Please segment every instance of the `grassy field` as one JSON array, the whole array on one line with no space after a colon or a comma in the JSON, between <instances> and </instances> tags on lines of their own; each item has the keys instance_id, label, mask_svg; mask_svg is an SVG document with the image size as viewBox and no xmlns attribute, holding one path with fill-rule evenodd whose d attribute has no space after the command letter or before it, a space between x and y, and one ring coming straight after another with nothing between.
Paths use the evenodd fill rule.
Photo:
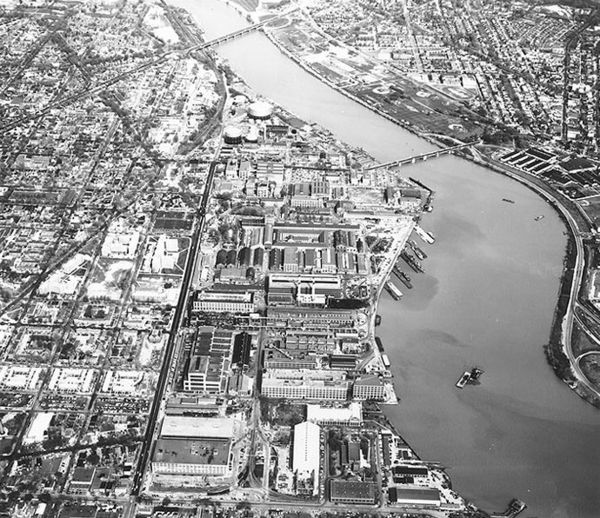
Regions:
<instances>
[{"instance_id":1,"label":"grassy field","mask_svg":"<svg viewBox=\"0 0 600 518\"><path fill-rule=\"evenodd\" d=\"M590 338L587 335L580 327L576 322L573 327L572 342L572 349L575 356L591 351L596 351L600 352L600 349L596 343Z\"/></svg>"},{"instance_id":2,"label":"grassy field","mask_svg":"<svg viewBox=\"0 0 600 518\"><path fill-rule=\"evenodd\" d=\"M600 388L600 353L587 356L580 361L580 366L583 372L590 382L594 384L596 387Z\"/></svg>"}]
</instances>

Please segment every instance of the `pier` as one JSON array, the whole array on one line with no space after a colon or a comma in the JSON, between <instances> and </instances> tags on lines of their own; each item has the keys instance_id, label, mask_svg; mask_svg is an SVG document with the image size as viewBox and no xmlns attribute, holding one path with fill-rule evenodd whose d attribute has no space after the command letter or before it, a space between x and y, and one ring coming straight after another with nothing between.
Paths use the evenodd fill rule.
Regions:
<instances>
[{"instance_id":1,"label":"pier","mask_svg":"<svg viewBox=\"0 0 600 518\"><path fill-rule=\"evenodd\" d=\"M479 142L469 142L440 149L426 153L415 155L397 160L382 163L367 167L363 170L368 171L384 168L393 167L399 167L403 165L414 164L420 161L425 161L431 158L435 158L468 148L481 143Z\"/></svg>"}]
</instances>

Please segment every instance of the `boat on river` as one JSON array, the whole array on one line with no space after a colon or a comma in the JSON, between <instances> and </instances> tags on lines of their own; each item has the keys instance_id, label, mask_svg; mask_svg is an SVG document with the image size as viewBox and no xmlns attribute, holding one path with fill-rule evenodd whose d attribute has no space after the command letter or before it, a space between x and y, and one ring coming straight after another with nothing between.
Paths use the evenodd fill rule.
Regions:
<instances>
[{"instance_id":1,"label":"boat on river","mask_svg":"<svg viewBox=\"0 0 600 518\"><path fill-rule=\"evenodd\" d=\"M502 201L513 204L515 203L515 201L507 198L502 198Z\"/></svg>"},{"instance_id":2,"label":"boat on river","mask_svg":"<svg viewBox=\"0 0 600 518\"><path fill-rule=\"evenodd\" d=\"M456 384L456 387L462 389L466 385L470 378L470 373L469 371L465 371L459 379Z\"/></svg>"},{"instance_id":3,"label":"boat on river","mask_svg":"<svg viewBox=\"0 0 600 518\"><path fill-rule=\"evenodd\" d=\"M479 380L484 371L478 367L474 367L470 370L467 370L464 372L456 383L456 387L461 389L468 384L475 385L480 384Z\"/></svg>"}]
</instances>

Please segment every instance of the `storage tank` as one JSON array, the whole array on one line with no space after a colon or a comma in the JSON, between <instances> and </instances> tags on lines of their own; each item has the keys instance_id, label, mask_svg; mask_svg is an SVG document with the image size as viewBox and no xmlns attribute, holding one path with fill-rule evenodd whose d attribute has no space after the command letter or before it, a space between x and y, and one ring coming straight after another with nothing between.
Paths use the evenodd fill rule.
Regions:
<instances>
[{"instance_id":1,"label":"storage tank","mask_svg":"<svg viewBox=\"0 0 600 518\"><path fill-rule=\"evenodd\" d=\"M250 118L261 120L265 120L270 118L273 112L273 106L265 101L258 101L251 104L248 108L248 114Z\"/></svg>"},{"instance_id":2,"label":"storage tank","mask_svg":"<svg viewBox=\"0 0 600 518\"><path fill-rule=\"evenodd\" d=\"M227 126L224 130L223 134L225 143L234 145L242 143L242 131L239 127L235 126Z\"/></svg>"}]
</instances>

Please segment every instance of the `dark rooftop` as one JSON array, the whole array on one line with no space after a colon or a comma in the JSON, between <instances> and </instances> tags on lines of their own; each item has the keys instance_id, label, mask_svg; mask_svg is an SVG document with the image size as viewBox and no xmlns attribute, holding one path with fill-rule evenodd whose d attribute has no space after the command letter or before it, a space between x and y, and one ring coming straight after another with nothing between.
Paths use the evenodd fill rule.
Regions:
<instances>
[{"instance_id":1,"label":"dark rooftop","mask_svg":"<svg viewBox=\"0 0 600 518\"><path fill-rule=\"evenodd\" d=\"M375 499L375 484L371 482L350 481L336 480L331 480L331 498L345 498L368 499Z\"/></svg>"},{"instance_id":2,"label":"dark rooftop","mask_svg":"<svg viewBox=\"0 0 600 518\"><path fill-rule=\"evenodd\" d=\"M227 464L229 457L229 452L231 443L231 439L207 439L203 438L200 440L182 438L180 439L159 439L157 443L154 458L155 462L190 464L206 464L223 465Z\"/></svg>"}]
</instances>

